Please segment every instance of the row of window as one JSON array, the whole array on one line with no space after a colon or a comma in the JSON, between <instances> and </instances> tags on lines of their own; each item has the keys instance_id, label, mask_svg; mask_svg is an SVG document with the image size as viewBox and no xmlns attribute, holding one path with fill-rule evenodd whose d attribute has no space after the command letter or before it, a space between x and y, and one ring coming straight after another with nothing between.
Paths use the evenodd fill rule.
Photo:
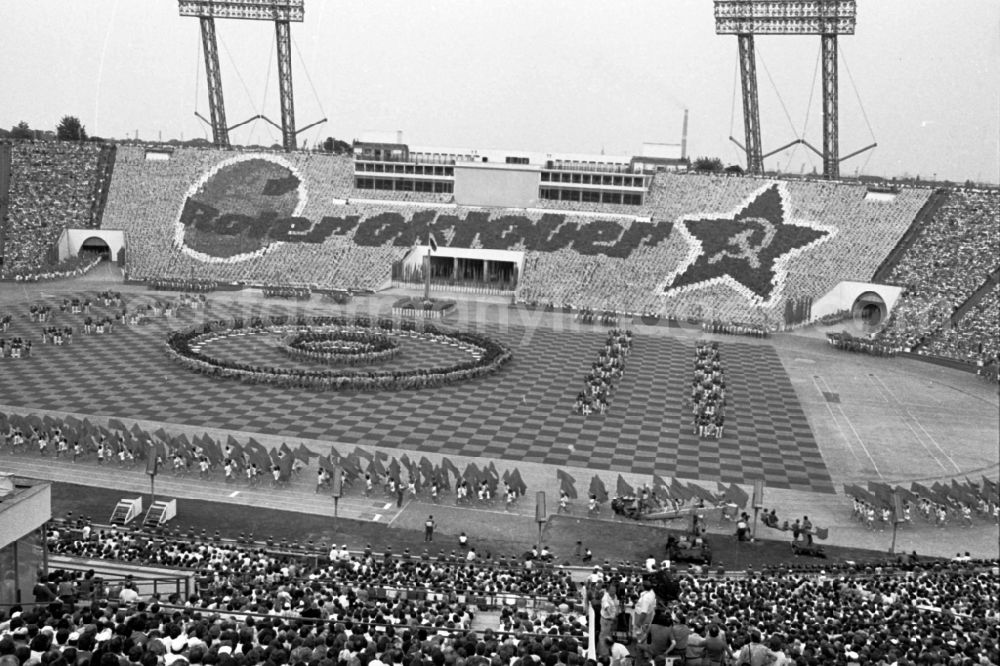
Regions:
<instances>
[{"instance_id":1,"label":"row of window","mask_svg":"<svg viewBox=\"0 0 1000 666\"><path fill-rule=\"evenodd\" d=\"M355 172L389 173L411 175L434 176L441 176L454 177L454 168L449 166L414 164L410 163L400 164L392 164L361 162L355 162Z\"/></svg>"},{"instance_id":2,"label":"row of window","mask_svg":"<svg viewBox=\"0 0 1000 666\"><path fill-rule=\"evenodd\" d=\"M631 164L604 162L563 160L547 160L545 164L546 169L593 172L614 173L634 173L636 172Z\"/></svg>"},{"instance_id":3,"label":"row of window","mask_svg":"<svg viewBox=\"0 0 1000 666\"><path fill-rule=\"evenodd\" d=\"M453 183L449 182L400 179L389 179L355 178L355 189L368 189L410 192L441 193L453 193Z\"/></svg>"},{"instance_id":4,"label":"row of window","mask_svg":"<svg viewBox=\"0 0 1000 666\"><path fill-rule=\"evenodd\" d=\"M568 172L552 172L542 171L541 176L541 182L568 183L590 185L603 185L625 187L645 187L645 179L641 177L626 176Z\"/></svg>"},{"instance_id":5,"label":"row of window","mask_svg":"<svg viewBox=\"0 0 1000 666\"><path fill-rule=\"evenodd\" d=\"M609 192L547 188L540 188L540 198L549 200L594 203L599 203L633 205L637 206L642 205L642 195L635 193Z\"/></svg>"}]
</instances>

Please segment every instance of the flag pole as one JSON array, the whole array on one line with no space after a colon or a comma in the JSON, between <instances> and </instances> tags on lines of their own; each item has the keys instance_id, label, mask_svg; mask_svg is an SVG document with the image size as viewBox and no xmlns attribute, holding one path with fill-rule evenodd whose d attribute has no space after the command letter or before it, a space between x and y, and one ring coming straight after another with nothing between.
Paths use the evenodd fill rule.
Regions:
<instances>
[{"instance_id":1,"label":"flag pole","mask_svg":"<svg viewBox=\"0 0 1000 666\"><path fill-rule=\"evenodd\" d=\"M434 244L431 237L428 235L428 244L427 251L423 258L424 280L424 301L430 301L430 270L431 262L430 258L433 250Z\"/></svg>"}]
</instances>

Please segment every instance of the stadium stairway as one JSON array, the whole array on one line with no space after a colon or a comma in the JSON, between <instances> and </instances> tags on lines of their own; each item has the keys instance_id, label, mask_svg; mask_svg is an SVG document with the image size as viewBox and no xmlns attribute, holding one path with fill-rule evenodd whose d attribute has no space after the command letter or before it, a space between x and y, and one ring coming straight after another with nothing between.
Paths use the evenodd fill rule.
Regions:
<instances>
[{"instance_id":1,"label":"stadium stairway","mask_svg":"<svg viewBox=\"0 0 1000 666\"><path fill-rule=\"evenodd\" d=\"M996 268L984 282L964 303L959 306L951 316L950 321L953 325L963 318L968 311L982 300L996 284L1000 283L1000 268Z\"/></svg>"},{"instance_id":2,"label":"stadium stairway","mask_svg":"<svg viewBox=\"0 0 1000 666\"><path fill-rule=\"evenodd\" d=\"M991 274L977 290L970 295L968 299L955 309L946 322L934 330L930 331L915 344L914 344L911 351L918 351L937 335L947 328L957 325L967 312L986 296L990 291L1000 280L1000 267Z\"/></svg>"},{"instance_id":3,"label":"stadium stairway","mask_svg":"<svg viewBox=\"0 0 1000 666\"><path fill-rule=\"evenodd\" d=\"M100 228L110 189L117 153L117 145L102 145L98 159L97 174L94 184L94 189L92 197L93 204L90 213L89 226L93 228Z\"/></svg>"},{"instance_id":4,"label":"stadium stairway","mask_svg":"<svg viewBox=\"0 0 1000 666\"><path fill-rule=\"evenodd\" d=\"M917 239L925 223L933 218L941 207L947 200L948 196L944 190L935 190L916 215L912 223L896 245L885 258L872 277L871 282L876 283L884 283L896 265Z\"/></svg>"}]
</instances>

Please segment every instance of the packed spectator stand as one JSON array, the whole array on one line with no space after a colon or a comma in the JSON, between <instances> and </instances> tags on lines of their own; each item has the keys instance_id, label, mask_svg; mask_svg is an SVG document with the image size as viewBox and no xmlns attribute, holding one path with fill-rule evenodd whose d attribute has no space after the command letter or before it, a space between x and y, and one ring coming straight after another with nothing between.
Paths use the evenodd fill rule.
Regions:
<instances>
[{"instance_id":1,"label":"packed spectator stand","mask_svg":"<svg viewBox=\"0 0 1000 666\"><path fill-rule=\"evenodd\" d=\"M646 243L626 238L631 226L650 219L657 239L683 216L726 215L770 181L733 177L657 174L653 179L647 203L639 207L612 207L606 220L593 214L607 208L599 205L579 207L589 215L574 215L573 208L487 211L471 208L403 205L355 197L351 160L327 155L296 153L284 156L311 189L301 216L314 222L328 216L343 220L369 220L384 215L430 215L484 227L477 235L483 248L509 249L494 223L520 223L522 217L535 226L557 214L580 229L582 244L607 243L612 224L621 229L618 242L633 242L626 259L599 251L583 255L574 250L542 251L527 249L515 297L518 302L624 313L692 314L696 307L722 321L781 322L784 299L764 311L723 286L664 297L662 282L665 270L682 262L689 249L676 238ZM320 243L283 243L254 258L237 261L201 261L178 246L177 214L190 187L220 162L221 154L208 150L178 149L168 162L146 161L141 147L121 147L105 216L105 228L123 229L137 252L129 254L127 272L134 279L191 276L231 283L264 284L271 286L305 284L344 289L382 289L391 282L391 265L402 258L409 245L354 243L353 232L332 236ZM870 276L898 241L931 192L915 188L901 190L893 203L867 201L864 186L800 181L784 182L797 217L837 227L821 255L791 263L784 283L783 299L817 298L845 277ZM864 244L853 242L863 233Z\"/></svg>"},{"instance_id":2,"label":"packed spectator stand","mask_svg":"<svg viewBox=\"0 0 1000 666\"><path fill-rule=\"evenodd\" d=\"M996 357L996 327L988 325L988 314L995 312L995 295L984 299L983 308L973 308L969 322L951 327L952 314L980 289L1000 267L1000 227L996 222L1000 215L1000 190L955 189L947 192L945 200L919 231L916 240L890 272L887 281L904 287L905 291L878 339L886 345L899 349L920 349L922 344L930 339L925 351L972 362L988 362Z\"/></svg>"},{"instance_id":3,"label":"packed spectator stand","mask_svg":"<svg viewBox=\"0 0 1000 666\"><path fill-rule=\"evenodd\" d=\"M1000 356L1000 289L1000 284L993 287L956 322L952 325L947 325L926 340L922 348L927 353L975 363L995 363Z\"/></svg>"},{"instance_id":4,"label":"packed spectator stand","mask_svg":"<svg viewBox=\"0 0 1000 666\"><path fill-rule=\"evenodd\" d=\"M207 664L372 664L469 664L480 658L496 663L617 664L622 653L637 664L664 663L665 657L690 666L736 662L726 657L767 648L777 664L890 664L1000 664L997 600L1000 586L996 561L924 561L916 553L868 565L806 566L726 575L671 571L654 563L595 566L583 585L573 583L567 570L518 561L469 564L451 554L396 555L333 547L328 555L283 553L263 546L96 529L55 523L47 538L53 553L137 564L143 562L199 572L199 589L191 596L141 595L133 582L108 584L91 574L54 572L36 586L36 606L28 603L0 612L0 659L10 653L21 666L34 656L46 665L69 659L80 666L128 657L132 663ZM490 606L501 610L495 626L476 633L471 627L475 617ZM589 632L595 633L596 654L589 652ZM602 621L609 607L612 621Z\"/></svg>"},{"instance_id":5,"label":"packed spectator stand","mask_svg":"<svg viewBox=\"0 0 1000 666\"><path fill-rule=\"evenodd\" d=\"M4 265L0 277L30 276L48 273L57 262L53 255L56 243L65 228L94 228L100 225L101 192L106 180L112 176L106 153L115 149L102 143L50 141L14 141L11 146L11 178L9 196L9 217L2 232Z\"/></svg>"}]
</instances>

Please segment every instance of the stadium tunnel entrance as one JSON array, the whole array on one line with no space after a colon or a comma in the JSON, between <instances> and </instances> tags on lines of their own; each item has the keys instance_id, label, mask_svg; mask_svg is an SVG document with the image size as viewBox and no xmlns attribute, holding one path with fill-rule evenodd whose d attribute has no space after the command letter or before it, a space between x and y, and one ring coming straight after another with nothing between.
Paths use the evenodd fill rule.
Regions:
<instances>
[{"instance_id":1,"label":"stadium tunnel entrance","mask_svg":"<svg viewBox=\"0 0 1000 666\"><path fill-rule=\"evenodd\" d=\"M81 252L90 252L99 254L102 260L111 260L111 249L106 241L98 237L90 237L82 242L79 250Z\"/></svg>"},{"instance_id":2,"label":"stadium tunnel entrance","mask_svg":"<svg viewBox=\"0 0 1000 666\"><path fill-rule=\"evenodd\" d=\"M113 262L120 262L125 244L124 232L120 230L112 230L87 228L89 229L67 229L63 231L58 242L59 261L63 261L82 252L88 251L100 254L101 258Z\"/></svg>"},{"instance_id":3,"label":"stadium tunnel entrance","mask_svg":"<svg viewBox=\"0 0 1000 666\"><path fill-rule=\"evenodd\" d=\"M886 320L888 315L888 308L883 298L878 294L872 291L866 291L859 295L856 299L851 309L851 314L854 319L859 321L866 326L878 326Z\"/></svg>"}]
</instances>

